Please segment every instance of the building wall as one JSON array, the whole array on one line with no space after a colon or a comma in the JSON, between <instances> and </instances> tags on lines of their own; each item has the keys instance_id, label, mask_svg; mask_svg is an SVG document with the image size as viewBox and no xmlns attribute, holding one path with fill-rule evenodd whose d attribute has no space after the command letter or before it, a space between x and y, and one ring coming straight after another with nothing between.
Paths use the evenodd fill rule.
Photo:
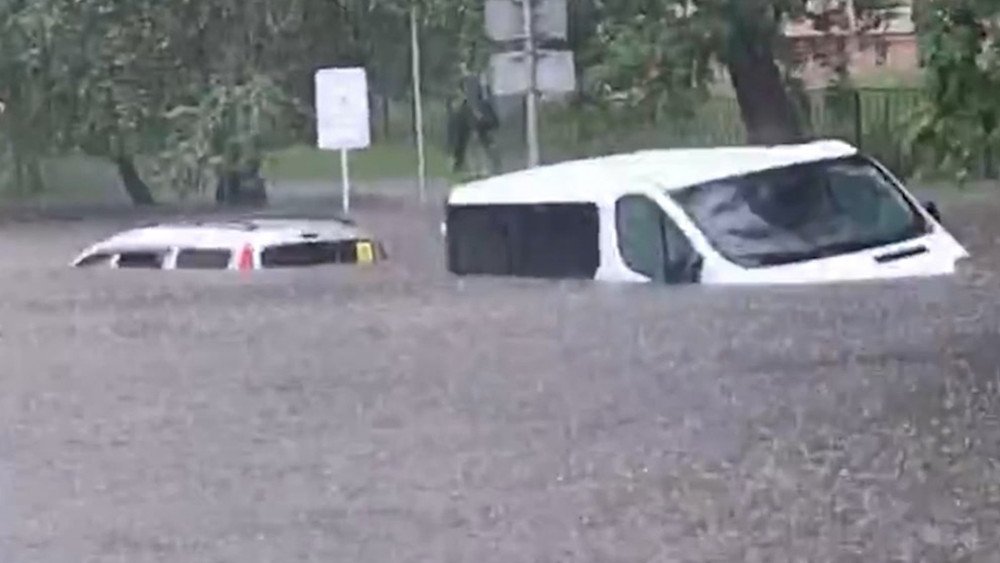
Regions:
<instances>
[{"instance_id":1,"label":"building wall","mask_svg":"<svg viewBox=\"0 0 1000 563\"><path fill-rule=\"evenodd\" d=\"M808 87L821 87L827 85L835 75L833 68L834 59L846 52L849 57L848 69L852 77L864 77L882 73L901 74L916 73L920 67L920 59L918 42L915 34L882 34L866 36L860 39L849 39L842 36L812 36L791 38L803 79Z\"/></svg>"},{"instance_id":2,"label":"building wall","mask_svg":"<svg viewBox=\"0 0 1000 563\"><path fill-rule=\"evenodd\" d=\"M788 22L785 27L785 35L792 43L797 62L801 65L803 78L810 87L820 87L826 85L835 74L831 69L837 58L842 58L845 52L849 54L848 70L853 77L862 77L880 74L904 75L917 73L921 67L912 0L903 0L892 12L893 16L884 22L876 29L854 29L854 24L845 25L853 20L841 18L838 25L823 32L816 30L811 20L803 19Z\"/></svg>"}]
</instances>

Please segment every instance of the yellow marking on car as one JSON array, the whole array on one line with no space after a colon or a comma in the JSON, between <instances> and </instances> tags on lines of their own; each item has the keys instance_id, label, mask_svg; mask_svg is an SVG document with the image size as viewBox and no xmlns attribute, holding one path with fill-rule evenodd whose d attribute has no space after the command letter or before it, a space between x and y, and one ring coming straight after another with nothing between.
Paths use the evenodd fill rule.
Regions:
<instances>
[{"instance_id":1,"label":"yellow marking on car","mask_svg":"<svg viewBox=\"0 0 1000 563\"><path fill-rule=\"evenodd\" d=\"M359 241L356 245L357 262L361 264L368 264L373 263L375 259L373 244L369 241Z\"/></svg>"}]
</instances>

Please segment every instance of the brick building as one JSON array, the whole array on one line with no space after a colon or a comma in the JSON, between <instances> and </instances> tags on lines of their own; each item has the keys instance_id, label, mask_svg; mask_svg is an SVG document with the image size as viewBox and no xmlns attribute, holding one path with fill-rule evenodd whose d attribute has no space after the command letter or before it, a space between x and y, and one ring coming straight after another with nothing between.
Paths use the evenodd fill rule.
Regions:
<instances>
[{"instance_id":1,"label":"brick building","mask_svg":"<svg viewBox=\"0 0 1000 563\"><path fill-rule=\"evenodd\" d=\"M839 65L846 66L852 77L865 77L879 74L914 75L919 71L920 61L917 35L911 7L907 5L896 9L885 17L873 22L857 23L853 15L843 9L833 14L827 27L821 30L811 21L791 22L786 28L785 34L790 41L796 61L800 66L801 75L809 87L819 87L828 83L835 75L834 69Z\"/></svg>"}]
</instances>

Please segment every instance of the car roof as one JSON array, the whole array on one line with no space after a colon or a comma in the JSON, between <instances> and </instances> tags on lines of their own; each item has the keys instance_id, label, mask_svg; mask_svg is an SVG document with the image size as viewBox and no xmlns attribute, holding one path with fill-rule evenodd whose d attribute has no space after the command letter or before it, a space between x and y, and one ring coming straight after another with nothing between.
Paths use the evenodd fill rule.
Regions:
<instances>
[{"instance_id":1,"label":"car roof","mask_svg":"<svg viewBox=\"0 0 1000 563\"><path fill-rule=\"evenodd\" d=\"M228 221L180 222L157 224L123 231L90 247L82 255L92 254L98 252L120 252L130 250L180 248L220 248L233 249L246 244L257 246L318 240L323 241L350 240L369 237L367 233L347 221L332 219L260 218L248 218Z\"/></svg>"},{"instance_id":2,"label":"car roof","mask_svg":"<svg viewBox=\"0 0 1000 563\"><path fill-rule=\"evenodd\" d=\"M857 154L857 149L847 143L833 140L824 140L807 143L772 146L755 146L650 150L565 162L497 176L455 187L450 194L449 203L453 205L576 202L611 202L628 193L636 193L636 187L651 191L674 191L711 181L809 162L846 157Z\"/></svg>"}]
</instances>

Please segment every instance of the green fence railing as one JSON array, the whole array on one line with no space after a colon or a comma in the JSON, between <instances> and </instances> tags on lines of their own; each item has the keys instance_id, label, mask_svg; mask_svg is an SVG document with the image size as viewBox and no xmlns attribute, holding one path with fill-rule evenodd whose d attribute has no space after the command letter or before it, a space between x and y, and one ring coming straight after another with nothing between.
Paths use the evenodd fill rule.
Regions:
<instances>
[{"instance_id":1,"label":"green fence railing","mask_svg":"<svg viewBox=\"0 0 1000 563\"><path fill-rule=\"evenodd\" d=\"M722 146L744 144L746 136L737 101L730 97L713 97L693 110L682 114L665 111L644 115L626 111L614 114L571 105L545 105L540 115L540 131L543 161L550 162L651 148ZM837 138L851 143L882 162L899 175L909 177L919 170L929 176L936 175L926 164L932 160L921 157L921 152L910 145L911 132L923 99L922 90L914 88L866 88L849 90L815 90L806 92L801 110L812 138ZM524 121L521 107L515 102L503 112L502 126L495 136L505 169L515 169L524 166ZM411 112L406 103L387 104L385 116L376 114L376 137L396 141L413 138ZM432 99L426 102L425 113L427 139L445 149L447 142L447 106L443 100ZM996 178L997 172L992 155L984 152L981 165L976 171L980 177Z\"/></svg>"}]
</instances>

